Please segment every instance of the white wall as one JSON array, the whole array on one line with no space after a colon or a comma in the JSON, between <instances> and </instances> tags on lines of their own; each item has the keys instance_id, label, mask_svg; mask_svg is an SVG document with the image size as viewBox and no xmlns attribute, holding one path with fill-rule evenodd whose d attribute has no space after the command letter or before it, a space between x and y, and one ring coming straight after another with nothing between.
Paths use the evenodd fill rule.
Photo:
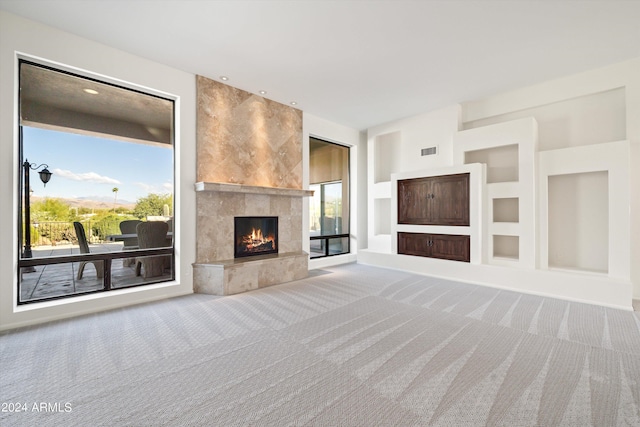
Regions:
<instances>
[{"instance_id":1,"label":"white wall","mask_svg":"<svg viewBox=\"0 0 640 427\"><path fill-rule=\"evenodd\" d=\"M368 176L370 213L368 231L369 247L359 253L358 261L516 290L630 309L632 295L640 299L640 119L640 58L462 104L458 122L454 120L457 106L368 128ZM605 193L607 204L593 218L582 216L579 232L571 235L578 260L569 262L577 267L574 271L554 271L548 261L548 250L564 250L560 247L547 249L548 239L539 237L540 245L532 240L530 262L522 264L464 265L455 262L394 255L390 249L393 237L375 232L386 228L379 225L392 219L383 202L391 198L390 184L376 180L376 142L393 140L396 150L386 155L392 159L400 159L392 173L405 173L419 169L425 171L457 164L456 145L462 135L470 136L464 151L485 148L481 141L474 145L475 131L515 123L526 118L535 123L533 149L520 159L519 172L531 183L526 192L533 202L519 206L519 224L500 224L508 236L524 223L533 230L544 231L567 219L562 203L582 204L554 193L549 198L547 186L537 181L560 174L580 173L578 185L589 185L590 173L605 173L608 184L599 179L599 194ZM605 227L609 238L607 244L595 251L579 252L590 224L598 225L599 241L607 240L602 234ZM419 149L438 144L440 156L421 159ZM521 183L508 183L500 197L508 197L514 189L521 189ZM587 267L593 257L609 258L599 263L593 275ZM547 211L547 201L557 204ZM544 258L540 265L534 260Z\"/></svg>"},{"instance_id":2,"label":"white wall","mask_svg":"<svg viewBox=\"0 0 640 427\"><path fill-rule=\"evenodd\" d=\"M350 178L351 182L350 191L351 208L350 219L350 231L351 235L350 246L351 254L310 260L309 265L310 269L320 268L355 261L359 245L358 236L366 235L366 221L360 217L367 214L359 202L361 197L359 191L366 192L366 188L362 188L359 183L365 181L366 183L366 178L361 178L360 156L361 136L358 130L331 122L308 113L303 113L303 189L309 189L309 137L312 137L350 147ZM309 198L304 198L303 203L303 250L309 253Z\"/></svg>"},{"instance_id":3,"label":"white wall","mask_svg":"<svg viewBox=\"0 0 640 427\"><path fill-rule=\"evenodd\" d=\"M400 131L401 137L401 146L399 150L399 162L401 170L395 170L391 172L402 172L444 166L452 164L453 157L452 140L453 134L460 129L461 112L459 104L434 111L369 128L367 132L369 138ZM421 156L421 149L433 146L438 146L438 154L429 156Z\"/></svg>"},{"instance_id":4,"label":"white wall","mask_svg":"<svg viewBox=\"0 0 640 427\"><path fill-rule=\"evenodd\" d=\"M195 193L193 185L195 181L195 76L16 16L0 11L0 175L0 281L0 330L174 296L192 293L192 264L195 260ZM142 287L21 306L16 306L17 251L18 246L17 223L18 180L20 171L17 138L17 65L16 52L73 68L101 75L105 78L152 89L179 97L176 107L179 121L176 131L176 216L180 219L176 226L176 283Z\"/></svg>"},{"instance_id":5,"label":"white wall","mask_svg":"<svg viewBox=\"0 0 640 427\"><path fill-rule=\"evenodd\" d=\"M571 94L572 98L552 101L546 104L466 122L463 125L464 129L469 129L526 117L535 117L538 125L538 149L542 151L563 148L596 144L605 141L611 141L624 140L626 132L626 92L624 86L585 95ZM477 115L482 113L476 109L480 102L468 103L466 110L468 115L473 110Z\"/></svg>"}]
</instances>

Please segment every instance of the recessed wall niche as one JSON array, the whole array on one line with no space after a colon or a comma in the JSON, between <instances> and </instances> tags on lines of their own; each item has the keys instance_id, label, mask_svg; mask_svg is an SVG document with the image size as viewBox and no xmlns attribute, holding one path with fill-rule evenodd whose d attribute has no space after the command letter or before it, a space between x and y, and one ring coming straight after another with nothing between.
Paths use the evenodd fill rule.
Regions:
<instances>
[{"instance_id":1,"label":"recessed wall niche","mask_svg":"<svg viewBox=\"0 0 640 427\"><path fill-rule=\"evenodd\" d=\"M609 206L608 171L599 171L548 176L548 212L549 217L548 240L549 267L604 273L608 273L609 251Z\"/></svg>"},{"instance_id":2,"label":"recessed wall niche","mask_svg":"<svg viewBox=\"0 0 640 427\"><path fill-rule=\"evenodd\" d=\"M508 182L517 182L519 179L519 172L518 145L504 145L495 147L471 151L466 151L464 161L465 164L476 163L483 163L487 164L487 183Z\"/></svg>"},{"instance_id":3,"label":"recessed wall niche","mask_svg":"<svg viewBox=\"0 0 640 427\"><path fill-rule=\"evenodd\" d=\"M401 171L400 153L401 132L395 132L376 136L374 140L374 183L383 182L387 182L391 180L391 174Z\"/></svg>"},{"instance_id":4,"label":"recessed wall niche","mask_svg":"<svg viewBox=\"0 0 640 427\"><path fill-rule=\"evenodd\" d=\"M494 198L493 201L493 222L506 222L515 223L519 222L519 198Z\"/></svg>"},{"instance_id":5,"label":"recessed wall niche","mask_svg":"<svg viewBox=\"0 0 640 427\"><path fill-rule=\"evenodd\" d=\"M519 259L519 236L493 235L493 256L499 258L504 258L516 260Z\"/></svg>"},{"instance_id":6,"label":"recessed wall niche","mask_svg":"<svg viewBox=\"0 0 640 427\"><path fill-rule=\"evenodd\" d=\"M374 235L389 235L391 232L391 225L390 221L391 211L391 199L375 199L374 204Z\"/></svg>"}]
</instances>

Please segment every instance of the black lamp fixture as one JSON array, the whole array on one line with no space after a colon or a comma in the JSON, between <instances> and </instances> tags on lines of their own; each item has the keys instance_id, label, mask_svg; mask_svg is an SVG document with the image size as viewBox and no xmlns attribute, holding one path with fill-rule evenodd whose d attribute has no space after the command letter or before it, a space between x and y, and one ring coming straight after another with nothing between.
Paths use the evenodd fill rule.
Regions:
<instances>
[{"instance_id":1,"label":"black lamp fixture","mask_svg":"<svg viewBox=\"0 0 640 427\"><path fill-rule=\"evenodd\" d=\"M46 185L49 181L52 175L52 172L51 172L47 169L48 165L40 165L46 167L40 171L39 174L40 178L46 188Z\"/></svg>"},{"instance_id":2,"label":"black lamp fixture","mask_svg":"<svg viewBox=\"0 0 640 427\"><path fill-rule=\"evenodd\" d=\"M41 180L45 186L50 181L52 174L48 169L48 165L45 164L35 165L26 159L22 166L24 171L25 210L25 244L23 254L23 258L32 258L31 241L31 229L30 206L30 197L31 193L30 184L30 170L36 170L43 168L38 172ZM25 272L31 272L35 271L35 268L31 267L23 270Z\"/></svg>"}]
</instances>

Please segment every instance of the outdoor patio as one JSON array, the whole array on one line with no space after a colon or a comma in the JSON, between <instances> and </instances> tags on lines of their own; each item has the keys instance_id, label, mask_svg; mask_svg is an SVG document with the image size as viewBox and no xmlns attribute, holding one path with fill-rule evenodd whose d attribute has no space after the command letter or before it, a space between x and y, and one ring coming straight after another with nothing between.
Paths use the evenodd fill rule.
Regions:
<instances>
[{"instance_id":1,"label":"outdoor patio","mask_svg":"<svg viewBox=\"0 0 640 427\"><path fill-rule=\"evenodd\" d=\"M25 272L21 273L20 290L20 301L25 302L31 302L43 299L89 292L103 289L103 280L97 278L96 270L91 262L85 266L82 278L78 281L77 274L80 262L71 263L55 264L35 267L35 272ZM145 283L152 280L135 275L135 265L129 266L123 266L123 259L115 259L112 261L111 278L112 288L122 288ZM79 254L80 250L77 244L66 244L54 246L37 246L32 248L33 258ZM105 242L89 245L91 253L98 253L122 251L123 242ZM157 282L159 277L155 277L152 281ZM170 275L162 276L166 280Z\"/></svg>"}]
</instances>

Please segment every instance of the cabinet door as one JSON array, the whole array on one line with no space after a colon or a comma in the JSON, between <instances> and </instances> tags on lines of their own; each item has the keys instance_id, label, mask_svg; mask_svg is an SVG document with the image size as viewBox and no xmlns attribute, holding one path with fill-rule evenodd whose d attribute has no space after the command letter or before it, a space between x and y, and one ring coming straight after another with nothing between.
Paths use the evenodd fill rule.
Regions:
<instances>
[{"instance_id":1,"label":"cabinet door","mask_svg":"<svg viewBox=\"0 0 640 427\"><path fill-rule=\"evenodd\" d=\"M465 226L469 226L469 173L461 174L432 177L431 182L429 198L430 204L429 223L436 225Z\"/></svg>"},{"instance_id":2,"label":"cabinet door","mask_svg":"<svg viewBox=\"0 0 640 427\"><path fill-rule=\"evenodd\" d=\"M429 204L431 192L431 184L429 180L425 178L402 180L398 181L398 223L403 224L429 224L428 214L431 208Z\"/></svg>"},{"instance_id":3,"label":"cabinet door","mask_svg":"<svg viewBox=\"0 0 640 427\"><path fill-rule=\"evenodd\" d=\"M428 234L399 232L398 235L398 253L401 254L429 257L431 253L430 239Z\"/></svg>"},{"instance_id":4,"label":"cabinet door","mask_svg":"<svg viewBox=\"0 0 640 427\"><path fill-rule=\"evenodd\" d=\"M433 234L429 236L429 246L431 250L431 257L457 261L470 262L470 236L464 235L453 235Z\"/></svg>"},{"instance_id":5,"label":"cabinet door","mask_svg":"<svg viewBox=\"0 0 640 427\"><path fill-rule=\"evenodd\" d=\"M404 224L462 226L469 226L469 173L402 180L398 180L398 224Z\"/></svg>"},{"instance_id":6,"label":"cabinet door","mask_svg":"<svg viewBox=\"0 0 640 427\"><path fill-rule=\"evenodd\" d=\"M410 255L442 259L455 261L470 262L470 236L464 235L454 235L434 234L416 233L398 232L398 254Z\"/></svg>"}]
</instances>

